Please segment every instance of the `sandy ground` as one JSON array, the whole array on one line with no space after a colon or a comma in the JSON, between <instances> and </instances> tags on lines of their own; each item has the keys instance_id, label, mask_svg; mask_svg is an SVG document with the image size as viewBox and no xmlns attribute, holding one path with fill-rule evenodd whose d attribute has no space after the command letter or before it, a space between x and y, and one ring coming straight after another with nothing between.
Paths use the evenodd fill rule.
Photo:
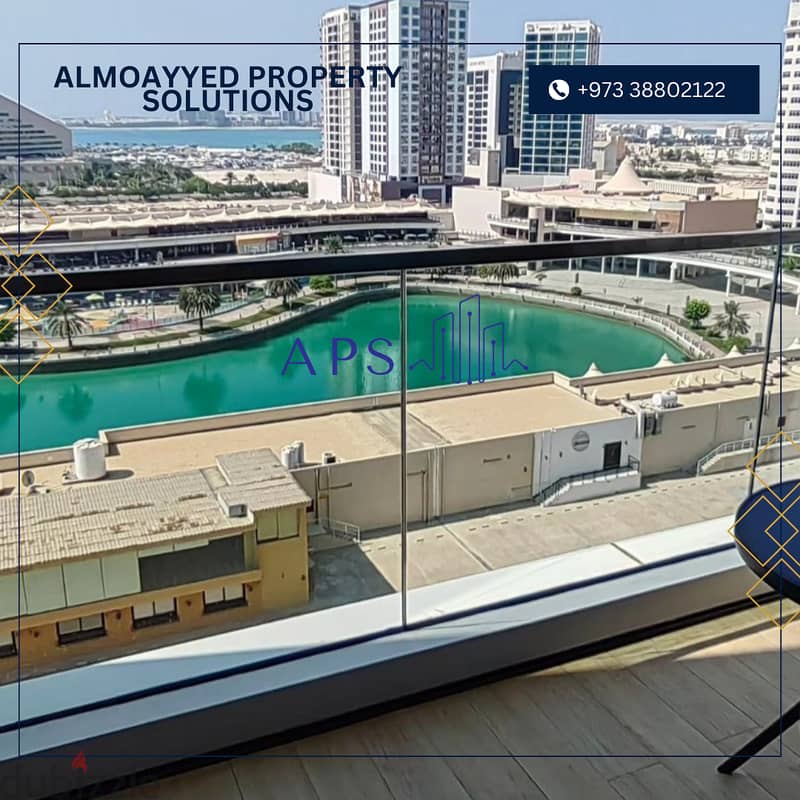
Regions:
<instances>
[{"instance_id":1,"label":"sandy ground","mask_svg":"<svg viewBox=\"0 0 800 800\"><path fill-rule=\"evenodd\" d=\"M224 169L196 170L195 174L208 181L218 183L227 183L227 176L230 171L234 174L237 183L247 183L247 176L252 174L259 181L266 183L285 183L293 180L306 181L308 169L304 168L288 169Z\"/></svg>"}]
</instances>

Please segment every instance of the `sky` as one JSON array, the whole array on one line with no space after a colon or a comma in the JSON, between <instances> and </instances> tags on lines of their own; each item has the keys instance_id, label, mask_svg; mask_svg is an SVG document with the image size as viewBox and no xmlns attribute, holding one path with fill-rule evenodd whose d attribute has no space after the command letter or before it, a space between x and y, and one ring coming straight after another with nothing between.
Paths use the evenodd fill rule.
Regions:
<instances>
[{"instance_id":1,"label":"sky","mask_svg":"<svg viewBox=\"0 0 800 800\"><path fill-rule=\"evenodd\" d=\"M21 47L21 102L51 116L99 116L107 108L120 115L141 113L141 92L66 91L52 89L59 64L225 64L318 64L318 22L321 12L341 5L332 0L226 0L204 3L197 0L134 0L130 3L107 0L41 0L37 3L6 0L0 37L0 93L17 97L17 42L68 43ZM627 44L605 44L601 52L602 63L734 63L761 64L761 119L773 119L779 72L777 47L765 44L782 40L790 0L560 0L557 4L540 0L471 0L469 33L471 56L521 44L524 20L591 18L601 26L604 43L658 42L704 42L696 45L634 47ZM235 43L250 39L277 43L268 46L248 48L203 48L177 45L185 42L210 41ZM89 47L87 42L129 43L157 41L176 43L153 48L127 46ZM712 42L739 42L735 47L706 44Z\"/></svg>"}]
</instances>

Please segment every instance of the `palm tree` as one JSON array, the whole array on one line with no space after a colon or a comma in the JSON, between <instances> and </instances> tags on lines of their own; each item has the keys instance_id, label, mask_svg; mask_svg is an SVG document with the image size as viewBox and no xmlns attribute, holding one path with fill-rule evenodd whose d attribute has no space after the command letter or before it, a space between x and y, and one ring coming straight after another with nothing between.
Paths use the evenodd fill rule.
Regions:
<instances>
[{"instance_id":1,"label":"palm tree","mask_svg":"<svg viewBox=\"0 0 800 800\"><path fill-rule=\"evenodd\" d=\"M76 313L71 302L61 299L51 310L43 322L44 335L68 339L67 340L69 350L73 349L73 337L86 332L89 328L89 324Z\"/></svg>"},{"instance_id":2,"label":"palm tree","mask_svg":"<svg viewBox=\"0 0 800 800\"><path fill-rule=\"evenodd\" d=\"M251 186L256 183L256 176L252 173L248 173L245 180L247 184Z\"/></svg>"},{"instance_id":3,"label":"palm tree","mask_svg":"<svg viewBox=\"0 0 800 800\"><path fill-rule=\"evenodd\" d=\"M180 289L178 300L178 307L187 317L194 316L198 317L200 331L203 332L203 318L219 308L221 302L219 296L215 290L209 287L184 287Z\"/></svg>"},{"instance_id":4,"label":"palm tree","mask_svg":"<svg viewBox=\"0 0 800 800\"><path fill-rule=\"evenodd\" d=\"M744 335L750 330L750 326L747 320L749 315L740 311L740 304L735 301L726 301L723 305L723 311L715 316L715 329L729 338L740 335Z\"/></svg>"},{"instance_id":5,"label":"palm tree","mask_svg":"<svg viewBox=\"0 0 800 800\"><path fill-rule=\"evenodd\" d=\"M489 265L487 272L488 277L499 281L502 287L508 278L515 278L519 276L519 269L517 265L512 263L500 263L500 264Z\"/></svg>"},{"instance_id":6,"label":"palm tree","mask_svg":"<svg viewBox=\"0 0 800 800\"><path fill-rule=\"evenodd\" d=\"M232 171L228 171L225 177L226 181L229 186L232 186L235 180L235 176L233 172Z\"/></svg>"},{"instance_id":7,"label":"palm tree","mask_svg":"<svg viewBox=\"0 0 800 800\"><path fill-rule=\"evenodd\" d=\"M0 345L9 343L13 341L16 342L18 335L17 327L12 320L8 322L3 326L2 320L0 320Z\"/></svg>"},{"instance_id":8,"label":"palm tree","mask_svg":"<svg viewBox=\"0 0 800 800\"><path fill-rule=\"evenodd\" d=\"M269 296L274 297L282 297L282 303L284 307L289 307L288 300L301 292L301 286L298 280L294 278L276 278L267 281L266 289Z\"/></svg>"},{"instance_id":9,"label":"palm tree","mask_svg":"<svg viewBox=\"0 0 800 800\"><path fill-rule=\"evenodd\" d=\"M323 239L323 244L325 252L331 254L342 252L343 248L343 241L341 237L337 235L331 235L333 236L328 236Z\"/></svg>"},{"instance_id":10,"label":"palm tree","mask_svg":"<svg viewBox=\"0 0 800 800\"><path fill-rule=\"evenodd\" d=\"M535 272L533 277L541 284L545 280L547 276L547 272L543 270L540 270Z\"/></svg>"}]
</instances>

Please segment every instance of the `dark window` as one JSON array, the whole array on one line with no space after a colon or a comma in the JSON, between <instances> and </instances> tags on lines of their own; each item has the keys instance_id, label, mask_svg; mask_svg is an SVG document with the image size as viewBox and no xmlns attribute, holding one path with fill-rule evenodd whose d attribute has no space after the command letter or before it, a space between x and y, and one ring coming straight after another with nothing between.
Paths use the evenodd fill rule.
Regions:
<instances>
[{"instance_id":1,"label":"dark window","mask_svg":"<svg viewBox=\"0 0 800 800\"><path fill-rule=\"evenodd\" d=\"M237 607L246 606L247 602L245 592L245 588L243 584L231 584L204 591L204 609L206 613L211 613Z\"/></svg>"},{"instance_id":2,"label":"dark window","mask_svg":"<svg viewBox=\"0 0 800 800\"><path fill-rule=\"evenodd\" d=\"M132 607L133 625L134 630L157 625L178 621L177 607L175 598L169 598L167 599L147 602L136 604Z\"/></svg>"},{"instance_id":3,"label":"dark window","mask_svg":"<svg viewBox=\"0 0 800 800\"><path fill-rule=\"evenodd\" d=\"M78 618L59 623L57 625L58 640L61 645L105 636L106 632L103 614L97 614Z\"/></svg>"},{"instance_id":4,"label":"dark window","mask_svg":"<svg viewBox=\"0 0 800 800\"><path fill-rule=\"evenodd\" d=\"M16 634L12 631L6 636L0 637L0 658L7 657L11 657L17 655L16 638Z\"/></svg>"},{"instance_id":5,"label":"dark window","mask_svg":"<svg viewBox=\"0 0 800 800\"><path fill-rule=\"evenodd\" d=\"M213 540L204 546L140 558L139 563L141 586L141 591L144 592L202 581L244 571L245 567L243 536L234 536Z\"/></svg>"}]
</instances>

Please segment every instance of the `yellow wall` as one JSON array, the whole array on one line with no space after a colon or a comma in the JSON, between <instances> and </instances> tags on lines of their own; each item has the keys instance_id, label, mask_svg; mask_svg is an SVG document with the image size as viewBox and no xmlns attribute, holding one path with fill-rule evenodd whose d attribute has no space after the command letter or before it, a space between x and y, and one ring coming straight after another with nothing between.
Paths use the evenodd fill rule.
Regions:
<instances>
[{"instance_id":1,"label":"yellow wall","mask_svg":"<svg viewBox=\"0 0 800 800\"><path fill-rule=\"evenodd\" d=\"M305 507L296 507L298 535L257 544L254 537L245 544L248 572L213 579L209 581L91 603L22 617L18 647L24 676L136 651L143 645L165 639L176 640L185 632L200 628L249 621L268 610L303 605L309 601L308 543ZM134 604L174 596L178 615L178 621L134 629L132 608ZM57 623L99 613L104 615L106 635L63 645L58 642ZM205 614L202 590L239 581L244 584L247 605ZM16 656L0 659L0 683L17 679L17 660ZM16 631L17 619L3 620L2 629Z\"/></svg>"},{"instance_id":2,"label":"yellow wall","mask_svg":"<svg viewBox=\"0 0 800 800\"><path fill-rule=\"evenodd\" d=\"M262 577L260 589L262 608L281 608L303 605L309 601L308 553L307 524L305 510L297 509L298 535L293 537L262 542L257 545L258 564Z\"/></svg>"}]
</instances>

